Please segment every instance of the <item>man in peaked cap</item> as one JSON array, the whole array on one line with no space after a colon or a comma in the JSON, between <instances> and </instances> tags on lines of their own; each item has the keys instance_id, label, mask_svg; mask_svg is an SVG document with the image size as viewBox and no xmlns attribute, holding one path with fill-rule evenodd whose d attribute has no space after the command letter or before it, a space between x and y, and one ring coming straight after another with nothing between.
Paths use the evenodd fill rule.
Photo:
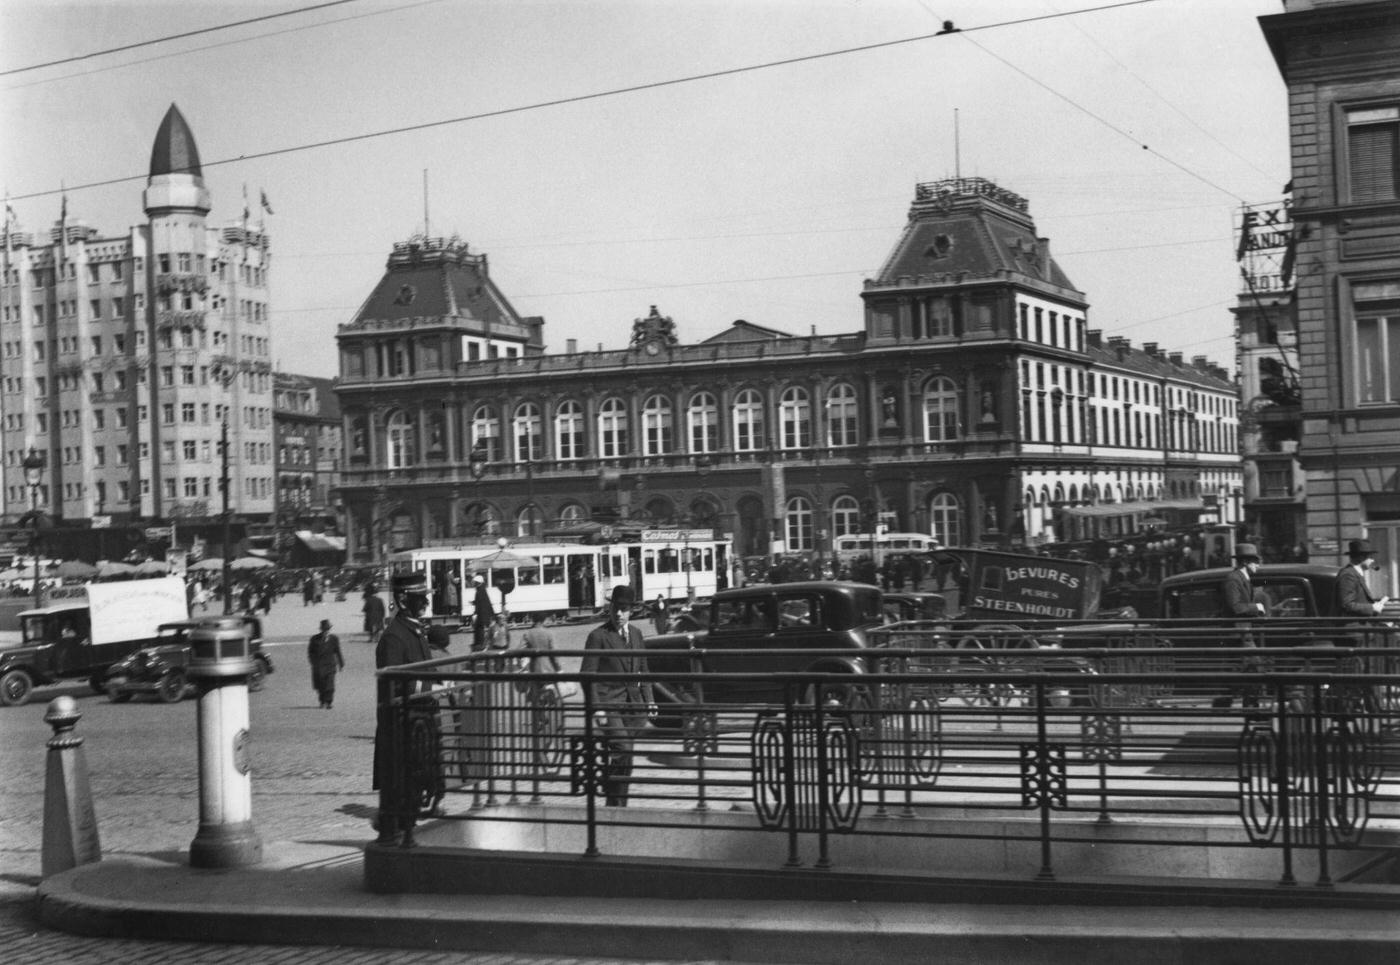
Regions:
<instances>
[{"instance_id":1,"label":"man in peaked cap","mask_svg":"<svg viewBox=\"0 0 1400 965\"><path fill-rule=\"evenodd\" d=\"M381 669L432 660L425 623L421 620L429 605L426 577L420 572L395 575L391 583L395 609L394 616L382 632L376 651L376 668ZM390 703L395 691L389 680L378 680L377 723L374 760L373 789L380 791L380 813L378 825L380 843L396 843L403 829L391 814L394 803L388 799L392 790L392 755L398 750L391 745L392 711Z\"/></svg>"},{"instance_id":2,"label":"man in peaked cap","mask_svg":"<svg viewBox=\"0 0 1400 965\"><path fill-rule=\"evenodd\" d=\"M634 736L656 712L651 682L637 678L646 670L643 633L630 622L631 611L636 602L635 593L629 585L621 584L611 590L609 620L590 632L585 642L585 652L580 669L583 674L606 674L619 676L587 682L595 710L595 728L602 734L606 747L603 780L607 806L627 807L633 760Z\"/></svg>"},{"instance_id":3,"label":"man in peaked cap","mask_svg":"<svg viewBox=\"0 0 1400 965\"><path fill-rule=\"evenodd\" d=\"M1348 563L1338 573L1335 591L1335 609L1338 615L1355 616L1372 616L1381 613L1388 601L1387 597L1376 598L1371 592L1366 580L1366 572L1374 566L1376 553L1367 540L1351 540L1348 545Z\"/></svg>"}]
</instances>

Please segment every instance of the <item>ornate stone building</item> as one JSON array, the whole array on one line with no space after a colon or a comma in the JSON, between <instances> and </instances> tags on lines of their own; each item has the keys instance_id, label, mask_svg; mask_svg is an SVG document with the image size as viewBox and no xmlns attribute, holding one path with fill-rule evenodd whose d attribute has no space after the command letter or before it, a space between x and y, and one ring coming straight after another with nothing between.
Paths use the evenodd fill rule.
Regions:
<instances>
[{"instance_id":1,"label":"ornate stone building","mask_svg":"<svg viewBox=\"0 0 1400 965\"><path fill-rule=\"evenodd\" d=\"M342 448L342 428L339 407L331 379L280 372L274 373L274 430L276 441L276 522L275 541L281 561L311 564L339 562L344 550L338 507Z\"/></svg>"},{"instance_id":2,"label":"ornate stone building","mask_svg":"<svg viewBox=\"0 0 1400 965\"><path fill-rule=\"evenodd\" d=\"M21 463L32 448L46 463L39 504L46 513L72 521L104 516L117 525L135 520L204 519L220 513L220 427L227 420L230 445L231 507L242 519L267 520L273 508L270 336L268 310L269 245L264 231L248 227L247 211L239 224L216 228L206 223L213 204L203 182L198 151L187 122L172 104L155 135L144 202L147 221L120 235L104 236L69 215L67 196L47 243L40 244L7 217L0 288L0 390L5 514L13 518L30 507Z\"/></svg>"},{"instance_id":3,"label":"ornate stone building","mask_svg":"<svg viewBox=\"0 0 1400 965\"><path fill-rule=\"evenodd\" d=\"M1387 571L1383 591L1395 596L1400 583L1400 361L1400 55L1400 3L1347 0L1288 0L1279 14L1259 19L1288 90L1296 257L1296 307L1303 429L1300 450L1307 491L1307 539L1313 558L1338 560L1350 539L1365 535L1378 546Z\"/></svg>"},{"instance_id":4,"label":"ornate stone building","mask_svg":"<svg viewBox=\"0 0 1400 965\"><path fill-rule=\"evenodd\" d=\"M905 228L877 276L863 285L864 325L850 334L795 336L742 320L700 342L682 343L673 322L655 309L635 322L626 348L545 353L542 319L519 316L490 279L487 257L454 240L420 238L395 245L384 275L355 317L339 328L340 398L348 447L343 484L351 559L370 559L433 539L498 534L527 538L602 517L706 527L733 535L737 555L827 554L835 536L883 527L932 533L947 544L1045 544L1131 538L1177 514L1180 525L1195 526L1204 495L1220 500L1227 523L1239 519L1238 395L1230 375L1199 356L1191 362L1088 329L1086 300L1057 266L1023 199L981 178L918 185Z\"/></svg>"}]
</instances>

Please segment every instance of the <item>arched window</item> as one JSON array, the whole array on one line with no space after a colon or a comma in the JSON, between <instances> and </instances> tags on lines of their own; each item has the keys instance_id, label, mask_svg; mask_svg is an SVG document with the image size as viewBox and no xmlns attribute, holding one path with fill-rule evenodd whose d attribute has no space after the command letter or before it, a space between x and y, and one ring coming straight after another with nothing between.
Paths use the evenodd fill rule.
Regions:
<instances>
[{"instance_id":1,"label":"arched window","mask_svg":"<svg viewBox=\"0 0 1400 965\"><path fill-rule=\"evenodd\" d=\"M942 492L936 494L930 499L929 506L930 534L945 546L957 546L962 544L961 525L962 515L959 502L951 493Z\"/></svg>"},{"instance_id":2,"label":"arched window","mask_svg":"<svg viewBox=\"0 0 1400 965\"><path fill-rule=\"evenodd\" d=\"M811 408L808 393L804 388L794 386L784 390L779 403L779 412L781 439L781 448L785 450L805 450L811 447Z\"/></svg>"},{"instance_id":3,"label":"arched window","mask_svg":"<svg viewBox=\"0 0 1400 965\"><path fill-rule=\"evenodd\" d=\"M749 388L737 394L733 409L734 446L735 452L757 452L764 447L764 425L762 396L756 391Z\"/></svg>"},{"instance_id":4,"label":"arched window","mask_svg":"<svg viewBox=\"0 0 1400 965\"><path fill-rule=\"evenodd\" d=\"M813 547L813 519L812 504L805 497L793 497L787 501L785 516L786 550L790 552L810 551Z\"/></svg>"},{"instance_id":5,"label":"arched window","mask_svg":"<svg viewBox=\"0 0 1400 965\"><path fill-rule=\"evenodd\" d=\"M1068 491L1068 498L1071 504L1079 502L1079 492L1077 484L1071 484Z\"/></svg>"},{"instance_id":6,"label":"arched window","mask_svg":"<svg viewBox=\"0 0 1400 965\"><path fill-rule=\"evenodd\" d=\"M718 446L718 407L715 396L707 392L700 392L692 396L687 411L687 428L691 453L714 453Z\"/></svg>"},{"instance_id":7,"label":"arched window","mask_svg":"<svg viewBox=\"0 0 1400 965\"><path fill-rule=\"evenodd\" d=\"M626 406L621 398L612 397L605 400L600 407L598 419L600 452L601 458L619 458L625 456L628 451L627 422Z\"/></svg>"},{"instance_id":8,"label":"arched window","mask_svg":"<svg viewBox=\"0 0 1400 965\"><path fill-rule=\"evenodd\" d=\"M400 469L413 465L415 461L414 433L415 427L412 419L408 413L402 410L396 410L389 415L386 426L386 466L390 469Z\"/></svg>"},{"instance_id":9,"label":"arched window","mask_svg":"<svg viewBox=\"0 0 1400 965\"><path fill-rule=\"evenodd\" d=\"M472 420L472 447L474 456L479 455L486 461L493 462L501 460L501 428L500 421L493 407L484 405L476 408Z\"/></svg>"},{"instance_id":10,"label":"arched window","mask_svg":"<svg viewBox=\"0 0 1400 965\"><path fill-rule=\"evenodd\" d=\"M1065 500L1065 491L1062 483L1056 483L1052 499L1054 503L1063 503Z\"/></svg>"},{"instance_id":11,"label":"arched window","mask_svg":"<svg viewBox=\"0 0 1400 965\"><path fill-rule=\"evenodd\" d=\"M673 426L672 407L670 401L663 396L654 395L646 399L643 409L644 456L659 456L669 454L673 448Z\"/></svg>"},{"instance_id":12,"label":"arched window","mask_svg":"<svg viewBox=\"0 0 1400 965\"><path fill-rule=\"evenodd\" d=\"M500 531L499 519L494 509L486 503L472 503L463 507L459 529L459 534L471 537L481 537L498 535Z\"/></svg>"},{"instance_id":13,"label":"arched window","mask_svg":"<svg viewBox=\"0 0 1400 965\"><path fill-rule=\"evenodd\" d=\"M924 425L924 437L926 442L946 442L956 440L959 436L960 417L956 384L952 380L945 378L936 378L928 384L923 397Z\"/></svg>"},{"instance_id":14,"label":"arched window","mask_svg":"<svg viewBox=\"0 0 1400 965\"><path fill-rule=\"evenodd\" d=\"M562 403L558 406L554 418L556 453L558 459L566 461L578 460L584 456L584 417L582 405L576 401L570 400Z\"/></svg>"},{"instance_id":15,"label":"arched window","mask_svg":"<svg viewBox=\"0 0 1400 965\"><path fill-rule=\"evenodd\" d=\"M831 521L832 537L855 534L860 533L860 508L858 502L853 496L844 495L835 499L831 506Z\"/></svg>"},{"instance_id":16,"label":"arched window","mask_svg":"<svg viewBox=\"0 0 1400 965\"><path fill-rule=\"evenodd\" d=\"M518 512L516 520L516 538L524 538L537 539L542 535L543 527L543 514L537 505L529 504Z\"/></svg>"},{"instance_id":17,"label":"arched window","mask_svg":"<svg viewBox=\"0 0 1400 965\"><path fill-rule=\"evenodd\" d=\"M513 434L515 442L515 456L517 461L534 461L542 456L542 421L539 407L533 403L525 403L516 408L513 423Z\"/></svg>"},{"instance_id":18,"label":"arched window","mask_svg":"<svg viewBox=\"0 0 1400 965\"><path fill-rule=\"evenodd\" d=\"M839 383L831 388L827 395L826 406L827 444L832 447L848 447L857 445L858 415L856 388L846 383Z\"/></svg>"},{"instance_id":19,"label":"arched window","mask_svg":"<svg viewBox=\"0 0 1400 965\"><path fill-rule=\"evenodd\" d=\"M561 507L558 518L561 525L567 527L583 523L589 520L589 512L585 507L577 503L570 503Z\"/></svg>"}]
</instances>

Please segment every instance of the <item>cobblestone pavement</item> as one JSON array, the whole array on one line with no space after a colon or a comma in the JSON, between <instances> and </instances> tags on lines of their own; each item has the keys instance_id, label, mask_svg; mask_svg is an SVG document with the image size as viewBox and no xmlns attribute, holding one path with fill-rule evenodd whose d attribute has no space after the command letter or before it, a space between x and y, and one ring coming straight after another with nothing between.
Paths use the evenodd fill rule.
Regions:
<instances>
[{"instance_id":1,"label":"cobblestone pavement","mask_svg":"<svg viewBox=\"0 0 1400 965\"><path fill-rule=\"evenodd\" d=\"M32 914L31 900L40 875L46 748L51 731L42 719L47 702L62 693L77 697L83 716L76 729L84 744L103 852L151 855L182 861L199 826L195 700L169 705L141 698L116 706L80 685L38 689L29 705L0 709L0 893L0 943L6 963L210 962L275 964L282 962L483 963L591 963L635 961L359 948L309 948L298 946L220 945L81 938L43 929ZM362 632L358 597L304 608L298 595L278 600L264 623L264 635L277 669L262 692L250 696L253 739L253 819L264 842L293 841L343 846L349 853L373 837L367 822L377 802L369 787L374 719L373 650ZM334 709L321 710L310 684L304 646L322 618L330 619L341 639L348 668L340 677ZM557 647L580 647L587 626L556 629Z\"/></svg>"}]
</instances>

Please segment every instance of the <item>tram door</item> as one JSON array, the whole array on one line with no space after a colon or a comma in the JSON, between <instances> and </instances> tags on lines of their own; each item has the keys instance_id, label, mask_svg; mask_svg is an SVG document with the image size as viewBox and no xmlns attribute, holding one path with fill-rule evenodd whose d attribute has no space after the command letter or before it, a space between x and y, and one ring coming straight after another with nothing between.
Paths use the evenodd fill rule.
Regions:
<instances>
[{"instance_id":1,"label":"tram door","mask_svg":"<svg viewBox=\"0 0 1400 965\"><path fill-rule=\"evenodd\" d=\"M628 558L627 565L628 582L636 595L636 599L640 602L645 600L645 593L643 584L642 547L638 545L628 546L627 553Z\"/></svg>"},{"instance_id":2,"label":"tram door","mask_svg":"<svg viewBox=\"0 0 1400 965\"><path fill-rule=\"evenodd\" d=\"M596 574L593 568L593 554L569 554L566 559L566 567L569 575L568 596L568 607L573 608L593 608L597 603L596 582Z\"/></svg>"}]
</instances>

